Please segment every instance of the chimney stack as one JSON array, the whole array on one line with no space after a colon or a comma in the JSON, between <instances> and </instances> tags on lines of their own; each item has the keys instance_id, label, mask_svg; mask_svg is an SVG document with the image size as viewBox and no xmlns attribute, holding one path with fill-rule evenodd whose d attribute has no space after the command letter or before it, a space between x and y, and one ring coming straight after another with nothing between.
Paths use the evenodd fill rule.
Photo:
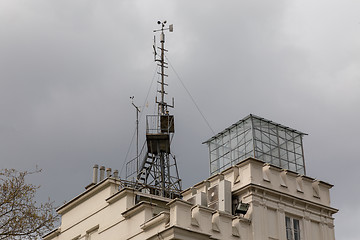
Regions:
<instances>
[{"instance_id":1,"label":"chimney stack","mask_svg":"<svg viewBox=\"0 0 360 240\"><path fill-rule=\"evenodd\" d=\"M108 177L112 176L111 175L111 168L107 168L106 171L107 178Z\"/></svg>"},{"instance_id":2,"label":"chimney stack","mask_svg":"<svg viewBox=\"0 0 360 240\"><path fill-rule=\"evenodd\" d=\"M100 181L104 180L105 172L105 168L106 167L102 166L100 168Z\"/></svg>"},{"instance_id":3,"label":"chimney stack","mask_svg":"<svg viewBox=\"0 0 360 240\"><path fill-rule=\"evenodd\" d=\"M118 170L115 170L113 174L114 178L117 179L118 179Z\"/></svg>"},{"instance_id":4,"label":"chimney stack","mask_svg":"<svg viewBox=\"0 0 360 240\"><path fill-rule=\"evenodd\" d=\"M92 182L93 184L97 184L98 178L98 166L96 163L93 168L93 178Z\"/></svg>"}]
</instances>

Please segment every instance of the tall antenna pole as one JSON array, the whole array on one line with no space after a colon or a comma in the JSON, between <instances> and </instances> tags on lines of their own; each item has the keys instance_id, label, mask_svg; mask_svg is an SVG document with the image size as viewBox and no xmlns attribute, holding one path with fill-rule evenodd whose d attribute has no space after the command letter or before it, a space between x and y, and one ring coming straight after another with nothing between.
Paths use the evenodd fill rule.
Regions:
<instances>
[{"instance_id":1,"label":"tall antenna pole","mask_svg":"<svg viewBox=\"0 0 360 240\"><path fill-rule=\"evenodd\" d=\"M165 37L164 30L168 30L173 33L173 27L172 23L168 28L165 28L167 21L158 21L158 24L161 25L161 29L153 31L156 32L161 31L160 36L160 48L159 48L161 52L160 55L160 59L156 59L156 55L157 55L156 51L156 47L154 46L155 61L159 61L160 70L159 74L161 75L160 90L158 91L161 95L161 99L160 102L156 101L158 105L158 115L163 115L167 114L167 107L173 107L173 103L172 105L168 105L165 101L165 95L166 93L165 88L166 84L164 78L169 76L165 74L165 68L169 68L166 66L167 64L165 61L165 51L167 51L165 48Z\"/></svg>"},{"instance_id":2,"label":"tall antenna pole","mask_svg":"<svg viewBox=\"0 0 360 240\"><path fill-rule=\"evenodd\" d=\"M165 105L164 107L165 101L164 96L165 92L164 85L164 65L165 65L164 60L164 54L165 48L164 50L165 37L164 30L163 32L164 27L164 23L162 23L161 34L160 33L161 51L161 63L160 61L161 69L161 104L160 115L164 115L165 113Z\"/></svg>"}]
</instances>

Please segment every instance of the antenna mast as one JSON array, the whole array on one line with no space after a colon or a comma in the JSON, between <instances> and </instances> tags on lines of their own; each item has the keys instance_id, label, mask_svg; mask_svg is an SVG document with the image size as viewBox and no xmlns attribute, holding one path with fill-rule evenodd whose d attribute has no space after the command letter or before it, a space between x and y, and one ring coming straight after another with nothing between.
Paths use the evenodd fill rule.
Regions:
<instances>
[{"instance_id":1,"label":"antenna mast","mask_svg":"<svg viewBox=\"0 0 360 240\"><path fill-rule=\"evenodd\" d=\"M173 32L173 27L172 23L168 28L164 28L167 22L165 20L164 22L158 21L158 24L161 25L161 29L152 31L155 32L161 32L160 35L160 42L161 46L157 48L161 51L160 55L160 59L156 58L157 54L155 44L154 47L155 61L158 62L158 66L160 67L160 72L157 73L161 76L161 82L157 82L160 84L160 88L159 92L161 96L161 100L159 101L158 102L156 98L156 102L158 105L158 115L163 115L167 114L167 108L169 107L173 108L174 106L174 100L173 98L173 103L172 105L168 105L165 101L165 95L167 94L164 87L169 85L165 83L165 77L169 77L165 73L165 68L168 68L168 64L165 60L165 54L168 50L165 49L165 37L164 30L169 30L169 32ZM155 36L154 38L154 45L155 43Z\"/></svg>"},{"instance_id":2,"label":"antenna mast","mask_svg":"<svg viewBox=\"0 0 360 240\"><path fill-rule=\"evenodd\" d=\"M172 198L179 197L181 192L181 180L179 176L175 156L172 155L170 151L170 147L174 132L174 116L169 114L168 107L174 108L174 99L172 99L172 105L166 104L165 97L166 94L165 87L169 85L165 83L165 77L168 77L164 70L168 68L168 64L165 60L165 52L168 52L165 48L165 31L173 32L173 25L166 26L166 21L158 21L158 24L161 25L161 29L155 30L152 32L160 32L160 47L155 46L156 41L154 36L154 58L160 68L160 72L157 73L161 76L161 81L157 81L160 85L160 90L157 91L160 93L160 100L159 102L156 96L155 102L158 106L158 115L148 115L146 119L146 133L147 151L143 159L141 166L140 171L137 171L137 176L136 185L152 194L159 195L165 197ZM157 50L158 48L160 51L160 57L158 57Z\"/></svg>"}]
</instances>

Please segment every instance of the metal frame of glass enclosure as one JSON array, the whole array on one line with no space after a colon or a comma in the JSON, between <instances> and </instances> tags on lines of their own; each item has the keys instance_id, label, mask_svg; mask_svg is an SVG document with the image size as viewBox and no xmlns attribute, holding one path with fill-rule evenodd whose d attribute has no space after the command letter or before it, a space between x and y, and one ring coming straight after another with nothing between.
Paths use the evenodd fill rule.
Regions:
<instances>
[{"instance_id":1,"label":"metal frame of glass enclosure","mask_svg":"<svg viewBox=\"0 0 360 240\"><path fill-rule=\"evenodd\" d=\"M210 174L213 175L219 173L227 168L236 164L249 157L252 157L282 168L306 175L302 138L306 134L251 114L223 131L203 143L208 143L210 158Z\"/></svg>"}]
</instances>

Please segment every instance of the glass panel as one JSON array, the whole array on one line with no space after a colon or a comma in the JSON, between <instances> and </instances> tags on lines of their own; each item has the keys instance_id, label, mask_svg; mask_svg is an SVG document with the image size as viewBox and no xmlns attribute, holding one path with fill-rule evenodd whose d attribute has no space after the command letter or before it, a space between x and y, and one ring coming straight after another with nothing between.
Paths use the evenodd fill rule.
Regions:
<instances>
[{"instance_id":1,"label":"glass panel","mask_svg":"<svg viewBox=\"0 0 360 240\"><path fill-rule=\"evenodd\" d=\"M254 142L250 141L246 143L246 151L245 149L246 153L251 152L254 150L253 147L253 143Z\"/></svg>"},{"instance_id":2,"label":"glass panel","mask_svg":"<svg viewBox=\"0 0 360 240\"><path fill-rule=\"evenodd\" d=\"M262 149L257 146L255 147L255 151L259 152L261 154L262 153ZM258 156L258 155L257 154L257 156Z\"/></svg>"},{"instance_id":3,"label":"glass panel","mask_svg":"<svg viewBox=\"0 0 360 240\"><path fill-rule=\"evenodd\" d=\"M261 152L260 152L255 149L255 154L254 155L256 156L251 156L257 158L261 155Z\"/></svg>"},{"instance_id":4,"label":"glass panel","mask_svg":"<svg viewBox=\"0 0 360 240\"><path fill-rule=\"evenodd\" d=\"M239 123L236 127L236 130L238 134L240 134L244 132L244 124L243 123Z\"/></svg>"},{"instance_id":5,"label":"glass panel","mask_svg":"<svg viewBox=\"0 0 360 240\"><path fill-rule=\"evenodd\" d=\"M231 151L231 159L234 160L238 158L239 158L239 152L236 148L235 150Z\"/></svg>"},{"instance_id":6,"label":"glass panel","mask_svg":"<svg viewBox=\"0 0 360 240\"><path fill-rule=\"evenodd\" d=\"M274 148L273 150L272 148L271 155L274 157L279 158L279 149L278 148Z\"/></svg>"},{"instance_id":7,"label":"glass panel","mask_svg":"<svg viewBox=\"0 0 360 240\"><path fill-rule=\"evenodd\" d=\"M229 151L230 149L230 143L231 142L227 141L225 143L224 141L223 148L224 146L224 151Z\"/></svg>"},{"instance_id":8,"label":"glass panel","mask_svg":"<svg viewBox=\"0 0 360 240\"><path fill-rule=\"evenodd\" d=\"M294 152L294 143L292 141L288 141L286 144L288 152L289 151Z\"/></svg>"},{"instance_id":9,"label":"glass panel","mask_svg":"<svg viewBox=\"0 0 360 240\"><path fill-rule=\"evenodd\" d=\"M257 129L255 129L255 139L260 140L261 140L261 132Z\"/></svg>"},{"instance_id":10,"label":"glass panel","mask_svg":"<svg viewBox=\"0 0 360 240\"><path fill-rule=\"evenodd\" d=\"M285 139L285 130L283 128L279 127L278 128L278 134L279 138Z\"/></svg>"},{"instance_id":11,"label":"glass panel","mask_svg":"<svg viewBox=\"0 0 360 240\"><path fill-rule=\"evenodd\" d=\"M224 159L222 158L220 158L219 161L220 162L219 169L221 169L224 165Z\"/></svg>"},{"instance_id":12,"label":"glass panel","mask_svg":"<svg viewBox=\"0 0 360 240\"><path fill-rule=\"evenodd\" d=\"M222 142L225 143L229 141L230 137L229 131L228 131L222 135Z\"/></svg>"},{"instance_id":13,"label":"glass panel","mask_svg":"<svg viewBox=\"0 0 360 240\"><path fill-rule=\"evenodd\" d=\"M243 145L238 146L236 149L241 152L245 152L245 148L246 144L241 144Z\"/></svg>"},{"instance_id":14,"label":"glass panel","mask_svg":"<svg viewBox=\"0 0 360 240\"><path fill-rule=\"evenodd\" d=\"M252 119L253 123L253 127L255 128L260 127L260 120L256 118L254 118Z\"/></svg>"},{"instance_id":15,"label":"glass panel","mask_svg":"<svg viewBox=\"0 0 360 240\"><path fill-rule=\"evenodd\" d=\"M285 217L286 227L286 239L289 240L293 240L292 236L292 232L291 219L289 217Z\"/></svg>"},{"instance_id":16,"label":"glass panel","mask_svg":"<svg viewBox=\"0 0 360 240\"><path fill-rule=\"evenodd\" d=\"M230 167L231 166L231 162L230 161L222 167L222 170L224 170Z\"/></svg>"},{"instance_id":17,"label":"glass panel","mask_svg":"<svg viewBox=\"0 0 360 240\"><path fill-rule=\"evenodd\" d=\"M272 135L277 135L277 127L275 125L271 124L269 124L269 133L274 134Z\"/></svg>"},{"instance_id":18,"label":"glass panel","mask_svg":"<svg viewBox=\"0 0 360 240\"><path fill-rule=\"evenodd\" d=\"M254 157L253 154L253 152L250 152L246 153L244 160L245 159L249 157Z\"/></svg>"},{"instance_id":19,"label":"glass panel","mask_svg":"<svg viewBox=\"0 0 360 240\"><path fill-rule=\"evenodd\" d=\"M286 169L288 169L289 168L288 163L287 161L281 160L280 163L280 167Z\"/></svg>"},{"instance_id":20,"label":"glass panel","mask_svg":"<svg viewBox=\"0 0 360 240\"><path fill-rule=\"evenodd\" d=\"M272 157L272 164L277 165L275 166L280 166L280 160L277 158Z\"/></svg>"},{"instance_id":21,"label":"glass panel","mask_svg":"<svg viewBox=\"0 0 360 240\"><path fill-rule=\"evenodd\" d=\"M295 154L291 152L288 152L288 158L289 162L295 163Z\"/></svg>"},{"instance_id":22,"label":"glass panel","mask_svg":"<svg viewBox=\"0 0 360 240\"><path fill-rule=\"evenodd\" d=\"M230 165L231 161L229 157L228 156L230 155L227 154L225 158L224 156L221 167L226 167L226 166Z\"/></svg>"},{"instance_id":23,"label":"glass panel","mask_svg":"<svg viewBox=\"0 0 360 240\"><path fill-rule=\"evenodd\" d=\"M237 134L237 127L235 126L231 128L230 131L230 139L232 139L236 138Z\"/></svg>"},{"instance_id":24,"label":"glass panel","mask_svg":"<svg viewBox=\"0 0 360 240\"><path fill-rule=\"evenodd\" d=\"M300 225L299 220L295 219L293 219L294 233L294 240L300 240Z\"/></svg>"},{"instance_id":25,"label":"glass panel","mask_svg":"<svg viewBox=\"0 0 360 240\"><path fill-rule=\"evenodd\" d=\"M247 132L245 132L245 141L247 142L251 140L252 140L252 135L250 130L247 130Z\"/></svg>"},{"instance_id":26,"label":"glass panel","mask_svg":"<svg viewBox=\"0 0 360 240\"><path fill-rule=\"evenodd\" d=\"M293 163L289 163L289 170L296 172L296 165Z\"/></svg>"},{"instance_id":27,"label":"glass panel","mask_svg":"<svg viewBox=\"0 0 360 240\"><path fill-rule=\"evenodd\" d=\"M267 154L263 154L262 158L265 162L270 163L271 163L271 156Z\"/></svg>"},{"instance_id":28,"label":"glass panel","mask_svg":"<svg viewBox=\"0 0 360 240\"><path fill-rule=\"evenodd\" d=\"M219 149L218 147L217 153L219 157L220 155L220 157L224 155L224 149L225 148L221 147Z\"/></svg>"},{"instance_id":29,"label":"glass panel","mask_svg":"<svg viewBox=\"0 0 360 240\"><path fill-rule=\"evenodd\" d=\"M216 163L212 163L210 167L212 168L210 170L212 174L218 170L219 169L219 165L218 162L214 162Z\"/></svg>"},{"instance_id":30,"label":"glass panel","mask_svg":"<svg viewBox=\"0 0 360 240\"><path fill-rule=\"evenodd\" d=\"M305 174L304 169L304 168L298 165L297 166L297 172L302 175L304 175Z\"/></svg>"},{"instance_id":31,"label":"glass panel","mask_svg":"<svg viewBox=\"0 0 360 240\"><path fill-rule=\"evenodd\" d=\"M268 133L269 131L269 127L268 129L269 124L267 122L263 121L261 121L261 129L264 133Z\"/></svg>"},{"instance_id":32,"label":"glass panel","mask_svg":"<svg viewBox=\"0 0 360 240\"><path fill-rule=\"evenodd\" d=\"M287 151L284 149L280 148L280 158L286 159L287 161Z\"/></svg>"},{"instance_id":33,"label":"glass panel","mask_svg":"<svg viewBox=\"0 0 360 240\"><path fill-rule=\"evenodd\" d=\"M285 133L287 133L285 135L287 140L293 140L293 132L288 130L287 129Z\"/></svg>"},{"instance_id":34,"label":"glass panel","mask_svg":"<svg viewBox=\"0 0 360 240\"><path fill-rule=\"evenodd\" d=\"M215 149L216 145L212 142L211 142L207 145L209 145L209 150L212 151Z\"/></svg>"},{"instance_id":35,"label":"glass panel","mask_svg":"<svg viewBox=\"0 0 360 240\"><path fill-rule=\"evenodd\" d=\"M214 143L217 145L218 145L222 142L222 138L221 138L218 137L214 139L213 142Z\"/></svg>"},{"instance_id":36,"label":"glass panel","mask_svg":"<svg viewBox=\"0 0 360 240\"><path fill-rule=\"evenodd\" d=\"M279 145L277 146L284 148L286 148L286 144L285 146L286 141L284 139L280 138L279 139Z\"/></svg>"},{"instance_id":37,"label":"glass panel","mask_svg":"<svg viewBox=\"0 0 360 240\"><path fill-rule=\"evenodd\" d=\"M262 142L270 144L270 138L269 134L265 133L263 133L262 136Z\"/></svg>"},{"instance_id":38,"label":"glass panel","mask_svg":"<svg viewBox=\"0 0 360 240\"><path fill-rule=\"evenodd\" d=\"M278 144L278 140L276 135L274 135L270 134L270 143L275 146L279 145Z\"/></svg>"},{"instance_id":39,"label":"glass panel","mask_svg":"<svg viewBox=\"0 0 360 240\"><path fill-rule=\"evenodd\" d=\"M305 164L303 162L303 160L302 155L295 154L296 160L295 159L296 164L301 165Z\"/></svg>"},{"instance_id":40,"label":"glass panel","mask_svg":"<svg viewBox=\"0 0 360 240\"><path fill-rule=\"evenodd\" d=\"M300 154L302 154L302 149L300 144L295 144L295 153Z\"/></svg>"},{"instance_id":41,"label":"glass panel","mask_svg":"<svg viewBox=\"0 0 360 240\"><path fill-rule=\"evenodd\" d=\"M230 145L231 149L234 149L237 145L237 138L233 138L232 140L231 138Z\"/></svg>"},{"instance_id":42,"label":"glass panel","mask_svg":"<svg viewBox=\"0 0 360 240\"><path fill-rule=\"evenodd\" d=\"M237 145L239 146L245 143L245 140L243 135L242 135L238 137L238 144Z\"/></svg>"},{"instance_id":43,"label":"glass panel","mask_svg":"<svg viewBox=\"0 0 360 240\"><path fill-rule=\"evenodd\" d=\"M245 158L245 154L247 153L243 152L240 152L238 159L235 161L239 162ZM240 154L241 154L241 155L240 156Z\"/></svg>"},{"instance_id":44,"label":"glass panel","mask_svg":"<svg viewBox=\"0 0 360 240\"><path fill-rule=\"evenodd\" d=\"M244 129L246 130L251 128L251 120L249 119L247 120L245 120L244 123Z\"/></svg>"},{"instance_id":45,"label":"glass panel","mask_svg":"<svg viewBox=\"0 0 360 240\"><path fill-rule=\"evenodd\" d=\"M262 149L262 142L259 140L255 140L254 142L256 147L259 147L257 148Z\"/></svg>"},{"instance_id":46,"label":"glass panel","mask_svg":"<svg viewBox=\"0 0 360 240\"><path fill-rule=\"evenodd\" d=\"M270 145L269 145L265 143L262 144L263 148L263 152L265 153L269 153L270 151Z\"/></svg>"}]
</instances>

